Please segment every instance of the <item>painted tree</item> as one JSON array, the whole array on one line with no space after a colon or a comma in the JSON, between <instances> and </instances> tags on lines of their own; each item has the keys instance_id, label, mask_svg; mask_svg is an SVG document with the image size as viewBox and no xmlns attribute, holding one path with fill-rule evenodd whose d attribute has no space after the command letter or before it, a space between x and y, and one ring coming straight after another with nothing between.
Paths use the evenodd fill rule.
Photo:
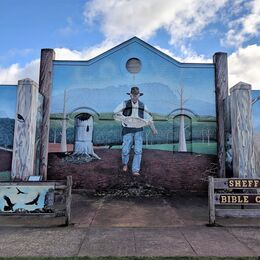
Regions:
<instances>
[{"instance_id":1,"label":"painted tree","mask_svg":"<svg viewBox=\"0 0 260 260\"><path fill-rule=\"evenodd\" d=\"M181 152L187 152L187 148L185 132L185 120L184 109L184 105L187 101L189 99L185 99L184 96L184 88L182 85L177 91L178 94L180 98L180 118L179 135L179 146L178 151Z\"/></svg>"},{"instance_id":2,"label":"painted tree","mask_svg":"<svg viewBox=\"0 0 260 260\"><path fill-rule=\"evenodd\" d=\"M92 156L98 159L101 159L98 155L94 153L92 139L93 141L93 117L91 114L85 113L81 113L75 117L75 136L74 151L74 155L83 155L88 157Z\"/></svg>"}]
</instances>

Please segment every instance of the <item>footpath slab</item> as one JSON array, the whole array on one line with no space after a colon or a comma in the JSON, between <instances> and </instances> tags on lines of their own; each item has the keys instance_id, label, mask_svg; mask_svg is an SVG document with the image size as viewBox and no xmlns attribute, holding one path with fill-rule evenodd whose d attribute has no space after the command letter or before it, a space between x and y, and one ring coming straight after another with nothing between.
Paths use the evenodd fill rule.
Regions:
<instances>
[{"instance_id":1,"label":"footpath slab","mask_svg":"<svg viewBox=\"0 0 260 260\"><path fill-rule=\"evenodd\" d=\"M156 197L150 198L115 198L110 196L104 197L85 197L77 194L73 196L72 209L72 225L68 227L58 227L54 225L47 227L46 223L36 221L30 225L30 221L21 219L15 220L15 223L5 218L0 218L0 256L103 256L232 256L260 256L260 224L258 219L239 221L233 220L233 227L230 219L225 223L225 219L222 220L222 227L207 227L208 220L207 197L195 196Z\"/></svg>"}]
</instances>

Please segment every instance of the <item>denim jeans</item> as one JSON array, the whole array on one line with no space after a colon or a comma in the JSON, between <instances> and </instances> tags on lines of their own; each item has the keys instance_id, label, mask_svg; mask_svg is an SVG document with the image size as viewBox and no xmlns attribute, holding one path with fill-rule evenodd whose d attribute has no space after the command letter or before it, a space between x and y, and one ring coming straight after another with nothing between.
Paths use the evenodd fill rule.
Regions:
<instances>
[{"instance_id":1,"label":"denim jeans","mask_svg":"<svg viewBox=\"0 0 260 260\"><path fill-rule=\"evenodd\" d=\"M129 161L129 155L134 141L134 156L132 164L132 172L138 172L140 171L140 167L142 155L143 132L144 131L140 131L135 133L130 133L123 135L122 155L122 161L123 165L127 165Z\"/></svg>"}]
</instances>

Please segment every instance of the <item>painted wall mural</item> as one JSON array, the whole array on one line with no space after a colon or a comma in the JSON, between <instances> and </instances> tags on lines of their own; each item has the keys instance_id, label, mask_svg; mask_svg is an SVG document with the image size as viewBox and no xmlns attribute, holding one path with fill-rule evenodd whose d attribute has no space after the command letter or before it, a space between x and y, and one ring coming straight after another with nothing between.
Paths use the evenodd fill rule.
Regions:
<instances>
[{"instance_id":1,"label":"painted wall mural","mask_svg":"<svg viewBox=\"0 0 260 260\"><path fill-rule=\"evenodd\" d=\"M253 125L254 133L259 133L260 135L260 90L252 90L252 113Z\"/></svg>"},{"instance_id":2,"label":"painted wall mural","mask_svg":"<svg viewBox=\"0 0 260 260\"><path fill-rule=\"evenodd\" d=\"M0 156L1 160L0 167L0 181L6 181L10 180L10 176L12 157L13 142L14 134L14 130L16 110L16 103L17 85L0 85Z\"/></svg>"},{"instance_id":3,"label":"painted wall mural","mask_svg":"<svg viewBox=\"0 0 260 260\"><path fill-rule=\"evenodd\" d=\"M254 144L256 156L256 171L258 174L259 177L260 175L260 90L252 90L252 111L253 129Z\"/></svg>"},{"instance_id":4,"label":"painted wall mural","mask_svg":"<svg viewBox=\"0 0 260 260\"><path fill-rule=\"evenodd\" d=\"M44 208L52 206L50 203L51 200L53 205L53 198L52 200L49 198L54 196L54 186L52 185L44 186L40 185L28 186L20 185L16 186L12 185L10 186L0 186L0 212L8 212L6 213L13 212L41 212Z\"/></svg>"},{"instance_id":5,"label":"painted wall mural","mask_svg":"<svg viewBox=\"0 0 260 260\"><path fill-rule=\"evenodd\" d=\"M113 119L113 111L122 101L130 99L127 94L133 85L137 85L144 94L140 99L147 107L153 118L159 135L153 136L149 127L144 127L144 149L155 149L171 151L178 151L179 143L180 129L184 130L185 139L187 152L210 154L216 154L216 122L215 99L214 64L186 64L178 62L137 38L133 38L128 41L88 61L53 61L53 81L51 103L49 146L49 152L60 152L73 151L76 137L76 124L79 113L89 115L93 118L92 128L93 132L92 141L93 146L102 146L117 149L122 144L121 124Z\"/></svg>"},{"instance_id":6,"label":"painted wall mural","mask_svg":"<svg viewBox=\"0 0 260 260\"><path fill-rule=\"evenodd\" d=\"M14 126L16 109L16 98L17 86L15 85L0 85L0 147L8 149L12 149L13 143Z\"/></svg>"}]
</instances>

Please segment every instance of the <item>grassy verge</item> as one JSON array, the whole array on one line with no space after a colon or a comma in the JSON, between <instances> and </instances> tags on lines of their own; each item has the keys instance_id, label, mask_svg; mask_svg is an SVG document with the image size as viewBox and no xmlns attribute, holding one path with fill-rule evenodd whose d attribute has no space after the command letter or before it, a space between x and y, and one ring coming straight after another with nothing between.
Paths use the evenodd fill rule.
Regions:
<instances>
[{"instance_id":1,"label":"grassy verge","mask_svg":"<svg viewBox=\"0 0 260 260\"><path fill-rule=\"evenodd\" d=\"M12 259L16 260L20 259L21 260L46 260L50 259L53 260L55 259L60 260L64 259L65 260L84 260L82 259L91 260L141 260L190 260L235 260L233 259L240 260L256 260L259 258L257 257L200 257L182 257L178 256L170 257L121 257L109 256L107 257L0 257L1 260L12 260Z\"/></svg>"}]
</instances>

